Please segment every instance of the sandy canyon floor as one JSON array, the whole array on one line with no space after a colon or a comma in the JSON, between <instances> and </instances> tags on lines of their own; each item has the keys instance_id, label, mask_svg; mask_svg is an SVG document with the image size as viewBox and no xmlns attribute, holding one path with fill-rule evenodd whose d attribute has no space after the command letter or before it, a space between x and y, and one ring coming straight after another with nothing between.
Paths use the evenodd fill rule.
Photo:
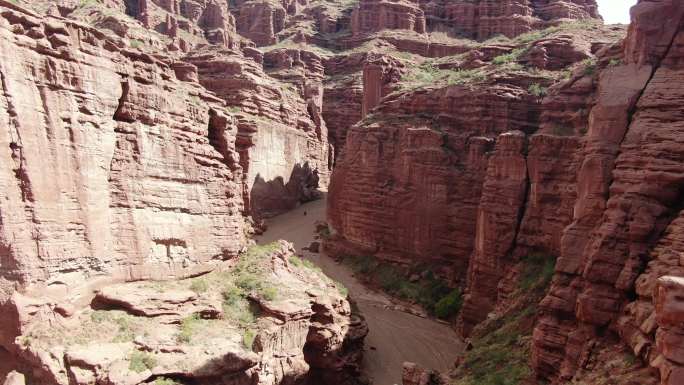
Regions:
<instances>
[{"instance_id":1,"label":"sandy canyon floor","mask_svg":"<svg viewBox=\"0 0 684 385\"><path fill-rule=\"evenodd\" d=\"M317 264L328 276L343 284L348 288L350 297L357 302L359 308L366 319L370 330L365 342L364 371L373 381L375 385L401 384L402 362L407 361L418 363L424 367L445 371L450 368L461 351L462 343L455 332L447 325L428 319L419 317L393 308L390 299L384 295L368 288L354 277L350 269L340 264L324 253L312 253L300 250L314 240L315 221L325 221L326 199L307 203L285 214L273 218L268 221L268 230L256 240L260 243L268 243L279 239L283 239L294 243L301 255Z\"/></svg>"}]
</instances>

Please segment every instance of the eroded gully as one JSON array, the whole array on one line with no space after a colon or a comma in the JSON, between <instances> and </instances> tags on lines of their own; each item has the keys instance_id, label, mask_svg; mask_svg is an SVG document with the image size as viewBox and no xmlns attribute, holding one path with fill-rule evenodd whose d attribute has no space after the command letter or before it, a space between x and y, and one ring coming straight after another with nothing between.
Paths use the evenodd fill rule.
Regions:
<instances>
[{"instance_id":1,"label":"eroded gully","mask_svg":"<svg viewBox=\"0 0 684 385\"><path fill-rule=\"evenodd\" d=\"M344 284L349 290L349 294L357 303L368 324L370 332L365 341L364 363L364 371L373 381L374 385L392 385L401 383L402 362L409 361L417 363L424 367L445 371L449 369L462 349L462 344L456 334L448 325L393 309L390 301L386 296L369 289L354 277L350 269L336 262L324 253L317 254L301 251L302 247L308 246L314 239L314 222L325 220L326 203L324 199L305 204L287 213L268 220L268 230L256 240L261 244L283 239L292 242L301 255L315 263L330 277Z\"/></svg>"}]
</instances>

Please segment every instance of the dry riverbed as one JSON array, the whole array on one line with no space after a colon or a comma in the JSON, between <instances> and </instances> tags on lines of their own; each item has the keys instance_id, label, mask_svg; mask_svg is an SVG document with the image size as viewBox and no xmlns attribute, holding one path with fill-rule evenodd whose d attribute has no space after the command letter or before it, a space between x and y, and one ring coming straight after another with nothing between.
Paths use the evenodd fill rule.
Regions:
<instances>
[{"instance_id":1,"label":"dry riverbed","mask_svg":"<svg viewBox=\"0 0 684 385\"><path fill-rule=\"evenodd\" d=\"M356 301L369 326L370 332L366 339L364 362L365 373L372 379L375 385L387 385L400 384L402 364L405 361L415 362L424 367L445 371L451 368L454 361L462 349L462 343L456 334L449 326L433 320L416 316L399 310L395 310L390 300L385 295L369 289L354 277L350 269L338 263L323 253L317 254L301 250L314 240L314 222L325 220L326 200L320 200L305 204L287 213L268 220L268 230L256 240L260 243L266 243L281 239L293 242L302 256L312 261L322 269L327 275L346 286L352 299Z\"/></svg>"}]
</instances>

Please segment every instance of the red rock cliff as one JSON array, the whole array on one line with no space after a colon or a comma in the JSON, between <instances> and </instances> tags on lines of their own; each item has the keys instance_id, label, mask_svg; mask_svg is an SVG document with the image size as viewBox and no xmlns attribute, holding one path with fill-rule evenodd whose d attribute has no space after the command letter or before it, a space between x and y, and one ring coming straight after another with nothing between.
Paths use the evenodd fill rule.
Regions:
<instances>
[{"instance_id":1,"label":"red rock cliff","mask_svg":"<svg viewBox=\"0 0 684 385\"><path fill-rule=\"evenodd\" d=\"M453 270L452 277L461 280L467 271L465 303L457 325L465 335L507 299L515 265L525 256L537 252L558 259L551 289L542 301L533 338L531 364L540 378L567 381L586 366L601 345L616 337L646 363L657 369L663 385L682 382L681 319L676 316L682 272L678 234L681 205L681 119L677 105L681 98L682 5L674 1L641 1L632 11L633 23L623 44L611 46L600 40L568 43L565 37L535 41L520 59L528 65L551 68L588 57L567 79L556 84L539 105L514 81L507 88L501 80L488 87L443 86L393 94L383 99L372 115L351 129L331 185L329 219L346 248L403 263L438 260ZM596 15L594 4L549 3L529 14L539 16L578 11ZM487 67L487 56L480 49L477 66ZM499 135L514 128L522 132ZM543 50L543 60L534 59Z\"/></svg>"}]
</instances>

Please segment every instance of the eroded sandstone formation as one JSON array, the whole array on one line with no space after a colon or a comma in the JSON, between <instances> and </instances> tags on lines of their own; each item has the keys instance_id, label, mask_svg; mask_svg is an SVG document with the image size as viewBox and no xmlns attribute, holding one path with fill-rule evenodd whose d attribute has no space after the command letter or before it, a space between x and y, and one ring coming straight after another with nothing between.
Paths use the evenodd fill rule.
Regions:
<instances>
[{"instance_id":1,"label":"eroded sandstone formation","mask_svg":"<svg viewBox=\"0 0 684 385\"><path fill-rule=\"evenodd\" d=\"M330 153L322 110L322 79L279 80L264 73L263 55L237 34L231 14L222 2L127 1L30 3L0 0L0 73L2 97L0 104L1 185L3 191L0 213L0 283L3 314L0 335L1 376L20 367L34 384L33 365L46 366L45 381L67 383L66 378L76 376L83 384L119 371L120 379L109 379L116 384L128 377L110 357L130 353L113 345L104 356L82 352L84 370L59 367L69 354L50 356L45 349L21 350L21 336L32 321L78 323L90 291L110 282L177 279L208 273L218 262L235 259L244 248L251 228L250 218L271 215L318 197L318 188L327 184ZM161 297L149 304L130 304L125 311L156 318L159 309L197 300L186 292L170 297ZM182 318L195 314L221 319L221 300L183 307ZM325 376L341 368L339 361L311 364ZM318 338L309 343L317 354L327 354L332 342ZM101 291L99 301L119 305L117 291ZM131 375L127 383L148 380L148 376ZM299 364L298 377L315 371ZM281 383L284 378L275 376L270 383ZM339 328L337 317L329 322Z\"/></svg>"},{"instance_id":2,"label":"eroded sandstone formation","mask_svg":"<svg viewBox=\"0 0 684 385\"><path fill-rule=\"evenodd\" d=\"M286 245L270 259L269 277L291 290L293 303L278 303L249 291L249 300L266 314L248 329L225 310L225 292L190 287L189 277L211 277L239 262L254 222L320 196L319 190L330 184L329 220L336 249L353 254L371 254L399 264L426 264L466 292L456 328L467 336L483 321L494 319L516 295L521 261L531 255L557 261L550 289L538 307L530 361L535 376L555 382L606 374L597 362L610 355L611 347L627 349L653 370L633 372L643 383L679 384L684 376L682 306L684 263L680 257L682 180L681 107L684 7L675 0L639 1L626 39L621 28L601 26L595 0L415 1L362 0L358 2L217 0L0 0L0 237L0 376L19 368L30 383L139 383L165 377L208 384L225 375L240 383L281 384L308 377L320 383L342 383L356 368L358 348L366 330L328 280L289 264ZM134 337L113 341L69 331L95 321L118 337L123 319L134 323ZM221 343L180 346L193 322L223 333ZM409 365L405 373L406 383L434 383L438 376ZM44 332L52 327L65 333L55 341ZM246 331L255 332L255 343L243 345ZM152 334L140 319L160 327ZM22 383L19 372L7 380Z\"/></svg>"},{"instance_id":3,"label":"eroded sandstone formation","mask_svg":"<svg viewBox=\"0 0 684 385\"><path fill-rule=\"evenodd\" d=\"M213 264L213 272L192 279L158 282L102 283L96 287L77 287L64 296L47 296L39 292L15 293L9 303L20 316L20 334L15 352L19 358L18 367L29 374L30 383L51 384L90 384L94 383L137 384L160 378L168 378L200 384L264 384L299 383L310 375L325 378L331 383L347 383L358 371L361 343L367 331L363 320L351 314L350 305L329 279L291 262L294 251L291 244L282 242L249 252L238 262ZM263 285L244 292L249 300L242 299L236 292L245 289L245 274L259 274L278 284L278 294L271 294ZM247 301L258 310L253 316ZM18 376L10 375L8 381Z\"/></svg>"},{"instance_id":4,"label":"eroded sandstone formation","mask_svg":"<svg viewBox=\"0 0 684 385\"><path fill-rule=\"evenodd\" d=\"M532 254L558 259L551 288L539 305L530 364L540 378L565 382L596 363L594 357L617 338L647 365L653 367L662 385L684 381L679 350L682 342L676 294L682 288L678 242L681 193L681 117L676 106L681 99L682 5L676 1L641 1L632 11L633 22L625 39L617 43L606 35L580 38L578 33L537 37L512 58L521 65L540 69L569 71L544 93L539 91L540 80L504 69L497 74L488 72L493 62L507 65L500 53L488 56L486 47L474 49L457 65L481 70L482 79L420 87L408 90L400 84L365 119L351 128L332 180L329 219L341 247L351 253L366 253L404 264L437 262L466 292L457 327L466 336L479 323L494 316L513 293L520 259ZM556 2L537 9L538 18L596 13L595 4ZM482 21L473 37L489 36L491 25ZM519 31L514 23L505 34L518 35L535 22Z\"/></svg>"}]
</instances>

